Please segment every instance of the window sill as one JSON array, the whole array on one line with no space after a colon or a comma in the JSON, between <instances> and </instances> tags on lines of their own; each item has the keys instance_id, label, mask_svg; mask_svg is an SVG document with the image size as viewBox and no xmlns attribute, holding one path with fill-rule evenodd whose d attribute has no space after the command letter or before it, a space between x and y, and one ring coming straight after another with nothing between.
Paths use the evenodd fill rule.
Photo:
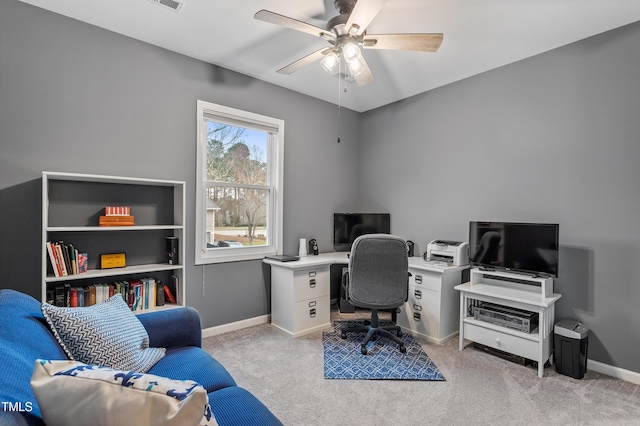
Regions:
<instances>
[{"instance_id":1,"label":"window sill","mask_svg":"<svg viewBox=\"0 0 640 426\"><path fill-rule=\"evenodd\" d=\"M276 250L271 247L267 248L247 251L249 249L223 249L209 250L205 253L201 253L196 259L196 264L212 264L234 262L256 260L261 260L266 256L276 254Z\"/></svg>"}]
</instances>

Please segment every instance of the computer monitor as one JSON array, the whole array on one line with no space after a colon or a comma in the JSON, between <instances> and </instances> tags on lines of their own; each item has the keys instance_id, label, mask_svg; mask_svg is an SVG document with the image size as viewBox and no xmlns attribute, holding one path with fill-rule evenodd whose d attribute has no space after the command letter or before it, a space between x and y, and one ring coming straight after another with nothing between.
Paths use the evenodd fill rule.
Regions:
<instances>
[{"instance_id":1,"label":"computer monitor","mask_svg":"<svg viewBox=\"0 0 640 426\"><path fill-rule=\"evenodd\" d=\"M390 234L390 213L334 213L334 251L350 251L354 240L358 237L365 234L381 233Z\"/></svg>"}]
</instances>

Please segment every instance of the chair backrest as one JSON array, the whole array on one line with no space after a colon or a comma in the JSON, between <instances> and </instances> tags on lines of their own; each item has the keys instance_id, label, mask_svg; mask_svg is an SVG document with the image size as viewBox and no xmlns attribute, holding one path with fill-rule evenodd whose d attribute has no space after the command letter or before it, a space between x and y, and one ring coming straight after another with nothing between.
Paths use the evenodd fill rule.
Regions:
<instances>
[{"instance_id":1,"label":"chair backrest","mask_svg":"<svg viewBox=\"0 0 640 426\"><path fill-rule=\"evenodd\" d=\"M407 300L408 290L408 259L405 241L401 237L385 234L367 234L357 238L353 243L349 260L349 274L348 297L350 302L356 306L371 309L391 309L399 307Z\"/></svg>"}]
</instances>

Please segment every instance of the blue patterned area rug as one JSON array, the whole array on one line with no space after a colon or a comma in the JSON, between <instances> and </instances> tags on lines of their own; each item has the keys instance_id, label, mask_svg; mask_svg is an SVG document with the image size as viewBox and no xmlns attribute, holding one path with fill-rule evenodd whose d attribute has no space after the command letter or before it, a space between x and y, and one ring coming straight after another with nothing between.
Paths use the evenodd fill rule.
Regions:
<instances>
[{"instance_id":1,"label":"blue patterned area rug","mask_svg":"<svg viewBox=\"0 0 640 426\"><path fill-rule=\"evenodd\" d=\"M341 338L341 328L362 324L362 321L334 321L335 331L331 332L323 332L324 364L324 378L329 379L361 379L378 380L382 379L444 381L445 379L436 366L411 335L404 332L402 338L406 347L406 353L401 353L396 343L384 338L377 338L367 344L368 355L361 355L361 342L364 338L365 333L348 332L346 340ZM380 321L381 326L390 322Z\"/></svg>"}]
</instances>

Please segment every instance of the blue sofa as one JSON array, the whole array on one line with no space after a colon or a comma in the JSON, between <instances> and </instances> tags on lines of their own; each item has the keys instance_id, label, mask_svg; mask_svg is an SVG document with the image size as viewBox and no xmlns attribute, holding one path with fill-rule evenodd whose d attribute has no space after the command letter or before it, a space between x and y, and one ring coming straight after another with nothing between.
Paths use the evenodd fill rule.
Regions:
<instances>
[{"instance_id":1,"label":"blue sofa","mask_svg":"<svg viewBox=\"0 0 640 426\"><path fill-rule=\"evenodd\" d=\"M207 390L211 408L219 425L281 425L280 421L252 394L238 386L227 370L209 354L201 348L201 326L199 314L195 309L187 307L144 313L137 316L148 332L151 346L167 348L166 355L147 373L182 380L195 380ZM0 425L44 425L39 407L29 384L36 359L62 360L68 358L50 330L42 314L40 302L28 295L12 290L0 290Z\"/></svg>"}]
</instances>

